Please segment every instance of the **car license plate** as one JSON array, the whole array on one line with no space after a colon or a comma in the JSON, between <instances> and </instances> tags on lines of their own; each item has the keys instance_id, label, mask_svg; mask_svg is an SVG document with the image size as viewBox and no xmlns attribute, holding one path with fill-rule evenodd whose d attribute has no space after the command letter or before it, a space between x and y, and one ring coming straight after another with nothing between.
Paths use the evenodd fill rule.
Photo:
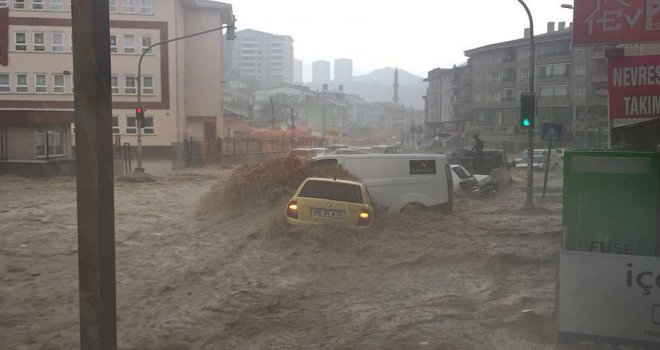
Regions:
<instances>
[{"instance_id":1,"label":"car license plate","mask_svg":"<svg viewBox=\"0 0 660 350\"><path fill-rule=\"evenodd\" d=\"M311 208L311 216L319 217L323 217L337 219L343 219L345 215L345 212L343 211L319 208Z\"/></svg>"}]
</instances>

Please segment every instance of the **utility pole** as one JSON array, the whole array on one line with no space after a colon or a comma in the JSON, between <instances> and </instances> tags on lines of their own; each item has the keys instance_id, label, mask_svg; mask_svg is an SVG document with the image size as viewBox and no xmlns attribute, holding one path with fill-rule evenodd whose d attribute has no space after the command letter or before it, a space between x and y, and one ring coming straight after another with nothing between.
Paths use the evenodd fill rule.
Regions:
<instances>
[{"instance_id":1,"label":"utility pole","mask_svg":"<svg viewBox=\"0 0 660 350\"><path fill-rule=\"evenodd\" d=\"M534 130L530 127L528 131L528 152L527 157L528 161L527 168L527 180L526 203L525 208L531 210L534 208L532 192L533 192L533 162L534 140ZM535 94L535 59L534 24L532 15L526 3L522 0L517 0L524 8L528 16L530 32L530 56L529 89L529 93ZM537 105L535 100L535 118L536 116Z\"/></svg>"},{"instance_id":2,"label":"utility pole","mask_svg":"<svg viewBox=\"0 0 660 350\"><path fill-rule=\"evenodd\" d=\"M76 130L77 202L79 293L80 349L113 350L117 348L114 203L112 131L112 100L110 83L111 73L109 5L107 0L79 0L71 3L72 23L74 86L74 108Z\"/></svg>"}]
</instances>

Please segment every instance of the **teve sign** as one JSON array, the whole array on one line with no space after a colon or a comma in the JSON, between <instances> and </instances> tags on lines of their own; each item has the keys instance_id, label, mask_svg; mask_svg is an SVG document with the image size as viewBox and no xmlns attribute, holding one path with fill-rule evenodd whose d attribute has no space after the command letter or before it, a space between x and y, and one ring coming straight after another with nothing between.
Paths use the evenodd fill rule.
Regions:
<instances>
[{"instance_id":1,"label":"teve sign","mask_svg":"<svg viewBox=\"0 0 660 350\"><path fill-rule=\"evenodd\" d=\"M574 19L573 42L574 46L613 43L622 44L627 43L660 42L660 2L656 0L574 0Z\"/></svg>"}]
</instances>

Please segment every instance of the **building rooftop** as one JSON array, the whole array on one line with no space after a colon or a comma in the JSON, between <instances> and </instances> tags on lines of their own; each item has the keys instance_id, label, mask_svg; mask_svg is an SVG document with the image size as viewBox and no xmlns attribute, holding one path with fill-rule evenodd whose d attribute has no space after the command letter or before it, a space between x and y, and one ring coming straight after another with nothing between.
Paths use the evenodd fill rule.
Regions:
<instances>
[{"instance_id":1,"label":"building rooftop","mask_svg":"<svg viewBox=\"0 0 660 350\"><path fill-rule=\"evenodd\" d=\"M471 56L480 53L500 49L513 47L520 46L525 46L529 44L529 38L521 38L512 40L488 45L464 51L465 56ZM570 39L572 36L572 27L568 27L568 28L547 33L536 35L534 37L537 44L540 43L562 39L566 38Z\"/></svg>"}]
</instances>

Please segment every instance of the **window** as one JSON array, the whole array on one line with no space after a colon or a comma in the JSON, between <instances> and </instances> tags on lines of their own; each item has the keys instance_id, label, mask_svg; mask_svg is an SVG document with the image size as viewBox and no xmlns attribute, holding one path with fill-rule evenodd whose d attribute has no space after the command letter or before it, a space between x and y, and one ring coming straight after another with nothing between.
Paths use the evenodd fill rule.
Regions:
<instances>
[{"instance_id":1,"label":"window","mask_svg":"<svg viewBox=\"0 0 660 350\"><path fill-rule=\"evenodd\" d=\"M10 81L10 77L9 73L0 73L0 93L6 93L11 92Z\"/></svg>"},{"instance_id":2,"label":"window","mask_svg":"<svg viewBox=\"0 0 660 350\"><path fill-rule=\"evenodd\" d=\"M0 7L7 7L7 3L6 0L0 0Z\"/></svg>"},{"instance_id":3,"label":"window","mask_svg":"<svg viewBox=\"0 0 660 350\"><path fill-rule=\"evenodd\" d=\"M27 93L28 91L28 83L27 74L21 73L20 73L16 75L16 92L21 93Z\"/></svg>"},{"instance_id":4,"label":"window","mask_svg":"<svg viewBox=\"0 0 660 350\"><path fill-rule=\"evenodd\" d=\"M524 69L520 69L520 74L519 72L520 80L525 80L529 78L529 69L527 68L522 68Z\"/></svg>"},{"instance_id":5,"label":"window","mask_svg":"<svg viewBox=\"0 0 660 350\"><path fill-rule=\"evenodd\" d=\"M132 116L128 116L130 117L126 117L126 133L129 134L136 134L137 132L136 117Z\"/></svg>"},{"instance_id":6,"label":"window","mask_svg":"<svg viewBox=\"0 0 660 350\"><path fill-rule=\"evenodd\" d=\"M153 77L149 76L143 76L142 81L142 93L145 95L153 95L154 93L153 81Z\"/></svg>"},{"instance_id":7,"label":"window","mask_svg":"<svg viewBox=\"0 0 660 350\"><path fill-rule=\"evenodd\" d=\"M40 130L36 132L36 149L37 157L64 156L64 134L61 129L50 130Z\"/></svg>"},{"instance_id":8,"label":"window","mask_svg":"<svg viewBox=\"0 0 660 350\"><path fill-rule=\"evenodd\" d=\"M136 94L136 77L134 76L126 76L125 79L124 93L127 94Z\"/></svg>"},{"instance_id":9,"label":"window","mask_svg":"<svg viewBox=\"0 0 660 350\"><path fill-rule=\"evenodd\" d=\"M577 64L576 66L576 70L575 74L578 75L584 75L585 73L585 65L583 64Z\"/></svg>"},{"instance_id":10,"label":"window","mask_svg":"<svg viewBox=\"0 0 660 350\"><path fill-rule=\"evenodd\" d=\"M13 8L16 9L24 9L25 7L25 0L14 0Z\"/></svg>"},{"instance_id":11,"label":"window","mask_svg":"<svg viewBox=\"0 0 660 350\"><path fill-rule=\"evenodd\" d=\"M114 13L118 12L117 11L117 0L109 0L109 12Z\"/></svg>"},{"instance_id":12,"label":"window","mask_svg":"<svg viewBox=\"0 0 660 350\"><path fill-rule=\"evenodd\" d=\"M72 33L69 33L69 38L70 50L72 53L73 49L73 42Z\"/></svg>"},{"instance_id":13,"label":"window","mask_svg":"<svg viewBox=\"0 0 660 350\"><path fill-rule=\"evenodd\" d=\"M115 35L110 35L110 49L111 53L116 53L118 52L117 43L117 36Z\"/></svg>"},{"instance_id":14,"label":"window","mask_svg":"<svg viewBox=\"0 0 660 350\"><path fill-rule=\"evenodd\" d=\"M64 33L60 32L53 32L52 35L51 41L52 51L55 52L64 52Z\"/></svg>"},{"instance_id":15,"label":"window","mask_svg":"<svg viewBox=\"0 0 660 350\"><path fill-rule=\"evenodd\" d=\"M36 10L39 10L44 9L43 2L43 0L32 0L32 8Z\"/></svg>"},{"instance_id":16,"label":"window","mask_svg":"<svg viewBox=\"0 0 660 350\"><path fill-rule=\"evenodd\" d=\"M120 133L119 118L118 116L112 116L112 133L114 134L118 134Z\"/></svg>"},{"instance_id":17,"label":"window","mask_svg":"<svg viewBox=\"0 0 660 350\"><path fill-rule=\"evenodd\" d=\"M151 36L147 35L143 36L142 36L141 40L142 48L142 52L145 52L152 44L152 40ZM148 52L148 53L152 53L150 49Z\"/></svg>"},{"instance_id":18,"label":"window","mask_svg":"<svg viewBox=\"0 0 660 350\"><path fill-rule=\"evenodd\" d=\"M540 95L543 97L558 97L567 96L568 94L568 88L565 84L560 86L545 86L540 88Z\"/></svg>"},{"instance_id":19,"label":"window","mask_svg":"<svg viewBox=\"0 0 660 350\"><path fill-rule=\"evenodd\" d=\"M135 36L133 35L124 35L124 53L135 53Z\"/></svg>"},{"instance_id":20,"label":"window","mask_svg":"<svg viewBox=\"0 0 660 350\"><path fill-rule=\"evenodd\" d=\"M15 50L18 51L27 51L26 33L22 32L16 32L15 35Z\"/></svg>"},{"instance_id":21,"label":"window","mask_svg":"<svg viewBox=\"0 0 660 350\"><path fill-rule=\"evenodd\" d=\"M523 58L529 58L531 55L531 49L529 48L524 48L520 49L520 57Z\"/></svg>"},{"instance_id":22,"label":"window","mask_svg":"<svg viewBox=\"0 0 660 350\"><path fill-rule=\"evenodd\" d=\"M541 79L545 77L546 78L554 78L568 75L567 74L567 64L554 64L552 65L545 65L539 67L539 74Z\"/></svg>"},{"instance_id":23,"label":"window","mask_svg":"<svg viewBox=\"0 0 660 350\"><path fill-rule=\"evenodd\" d=\"M576 90L576 96L585 96L585 88L583 87L577 87Z\"/></svg>"},{"instance_id":24,"label":"window","mask_svg":"<svg viewBox=\"0 0 660 350\"><path fill-rule=\"evenodd\" d=\"M510 88L509 89L505 89L503 90L502 99L504 101L513 101L514 99L514 89Z\"/></svg>"},{"instance_id":25,"label":"window","mask_svg":"<svg viewBox=\"0 0 660 350\"><path fill-rule=\"evenodd\" d=\"M65 91L65 82L64 75L62 74L53 74L53 92L56 93L64 93Z\"/></svg>"},{"instance_id":26,"label":"window","mask_svg":"<svg viewBox=\"0 0 660 350\"><path fill-rule=\"evenodd\" d=\"M62 0L50 0L50 9L55 11L62 10L63 8L62 4Z\"/></svg>"},{"instance_id":27,"label":"window","mask_svg":"<svg viewBox=\"0 0 660 350\"><path fill-rule=\"evenodd\" d=\"M134 7L133 0L124 0L123 3L123 12L126 13L133 13L134 11Z\"/></svg>"},{"instance_id":28,"label":"window","mask_svg":"<svg viewBox=\"0 0 660 350\"><path fill-rule=\"evenodd\" d=\"M140 13L143 14L152 14L153 10L152 5L152 0L140 0Z\"/></svg>"},{"instance_id":29,"label":"window","mask_svg":"<svg viewBox=\"0 0 660 350\"><path fill-rule=\"evenodd\" d=\"M46 74L35 74L35 92L38 93L48 93L47 78Z\"/></svg>"},{"instance_id":30,"label":"window","mask_svg":"<svg viewBox=\"0 0 660 350\"><path fill-rule=\"evenodd\" d=\"M493 82L497 82L501 80L501 73L499 72L490 72L489 75L489 81Z\"/></svg>"},{"instance_id":31,"label":"window","mask_svg":"<svg viewBox=\"0 0 660 350\"><path fill-rule=\"evenodd\" d=\"M33 50L36 51L45 51L45 33L41 32L34 32L33 35Z\"/></svg>"},{"instance_id":32,"label":"window","mask_svg":"<svg viewBox=\"0 0 660 350\"><path fill-rule=\"evenodd\" d=\"M497 91L491 91L488 98L489 101L498 101L499 99L499 92Z\"/></svg>"},{"instance_id":33,"label":"window","mask_svg":"<svg viewBox=\"0 0 660 350\"><path fill-rule=\"evenodd\" d=\"M155 133L154 124L154 118L150 116L146 116L144 122L144 129L143 127L144 134L153 134Z\"/></svg>"},{"instance_id":34,"label":"window","mask_svg":"<svg viewBox=\"0 0 660 350\"><path fill-rule=\"evenodd\" d=\"M111 79L111 90L112 94L119 94L118 80L118 76L112 76Z\"/></svg>"}]
</instances>

